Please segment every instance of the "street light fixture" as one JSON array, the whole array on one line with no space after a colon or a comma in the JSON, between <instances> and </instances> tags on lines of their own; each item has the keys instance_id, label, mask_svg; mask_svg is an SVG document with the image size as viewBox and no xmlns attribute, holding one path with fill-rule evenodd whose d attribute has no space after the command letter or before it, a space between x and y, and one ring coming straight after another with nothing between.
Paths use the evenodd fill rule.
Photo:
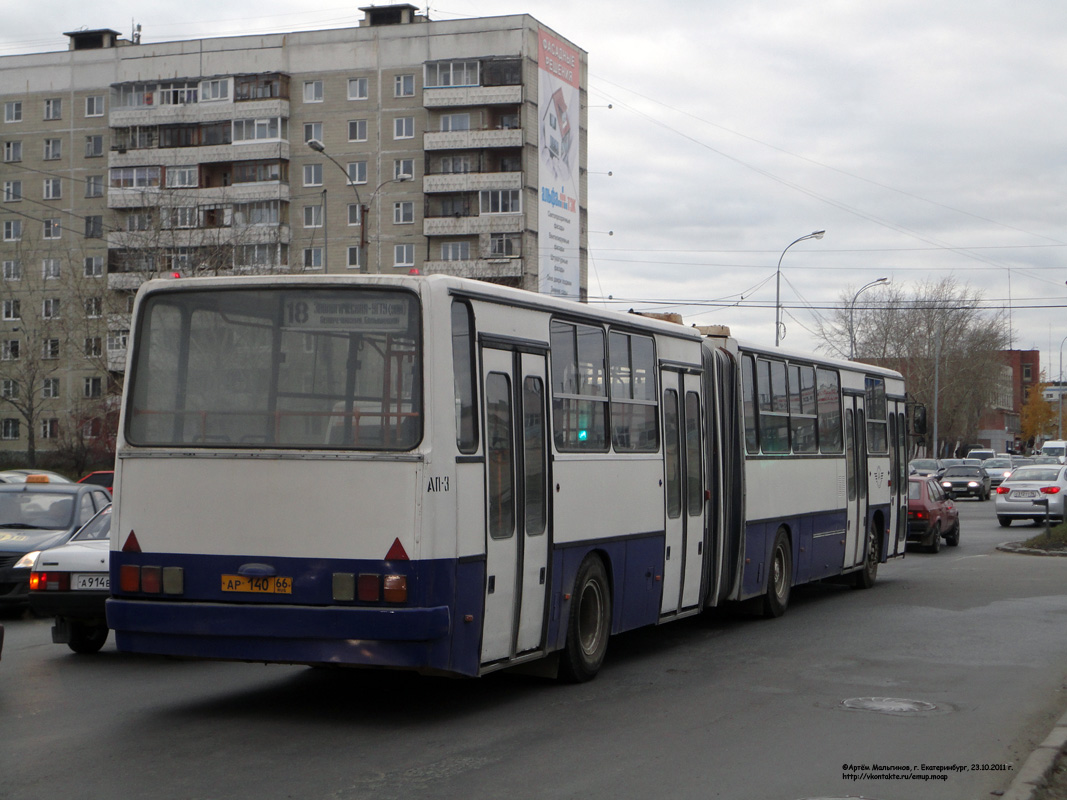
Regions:
<instances>
[{"instance_id":1,"label":"street light fixture","mask_svg":"<svg viewBox=\"0 0 1067 800\"><path fill-rule=\"evenodd\" d=\"M888 277L881 277L862 286L855 294L850 305L849 322L849 361L854 359L855 344L854 327L854 311L856 302L860 294L867 289L877 285L883 285L889 283Z\"/></svg>"},{"instance_id":2,"label":"street light fixture","mask_svg":"<svg viewBox=\"0 0 1067 800\"><path fill-rule=\"evenodd\" d=\"M819 230L798 238L792 242L783 250L778 262L776 277L776 318L775 347L779 346L782 326L780 319L781 315L780 288L781 278L781 263L786 252L794 245L801 241L809 239L822 239L826 230Z\"/></svg>"},{"instance_id":3,"label":"street light fixture","mask_svg":"<svg viewBox=\"0 0 1067 800\"><path fill-rule=\"evenodd\" d=\"M404 173L380 183L371 194L367 205L363 204L356 184L352 181L347 169L325 150L324 144L320 140L312 138L306 142L309 148L326 157L344 173L346 180L353 190L356 198L359 211L360 233L359 249L361 254L367 242L366 225L367 215L370 210L369 204L373 202L375 197L383 186L393 183L412 180L412 175ZM363 264L365 260L361 258L359 263Z\"/></svg>"}]
</instances>

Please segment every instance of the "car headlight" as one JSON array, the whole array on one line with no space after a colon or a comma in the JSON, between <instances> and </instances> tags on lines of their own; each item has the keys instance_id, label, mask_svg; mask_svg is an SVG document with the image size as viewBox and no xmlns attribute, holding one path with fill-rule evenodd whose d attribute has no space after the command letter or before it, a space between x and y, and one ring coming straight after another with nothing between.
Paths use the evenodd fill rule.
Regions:
<instances>
[{"instance_id":1,"label":"car headlight","mask_svg":"<svg viewBox=\"0 0 1067 800\"><path fill-rule=\"evenodd\" d=\"M41 551L32 551L22 556L12 567L16 569L31 569Z\"/></svg>"},{"instance_id":2,"label":"car headlight","mask_svg":"<svg viewBox=\"0 0 1067 800\"><path fill-rule=\"evenodd\" d=\"M971 488L977 487L979 485L978 483L974 481L970 481L969 483L968 481L968 487Z\"/></svg>"}]
</instances>

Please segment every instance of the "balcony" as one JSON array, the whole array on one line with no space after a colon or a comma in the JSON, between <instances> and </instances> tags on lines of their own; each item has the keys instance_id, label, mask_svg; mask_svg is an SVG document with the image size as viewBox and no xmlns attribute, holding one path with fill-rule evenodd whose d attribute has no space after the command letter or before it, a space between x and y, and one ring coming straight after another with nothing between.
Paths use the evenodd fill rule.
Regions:
<instances>
[{"instance_id":1,"label":"balcony","mask_svg":"<svg viewBox=\"0 0 1067 800\"><path fill-rule=\"evenodd\" d=\"M289 243L290 239L290 227L286 225L256 225L239 227L229 226L205 227L186 229L170 229L142 232L110 232L107 238L109 249L123 250L128 249L213 248L247 244Z\"/></svg>"},{"instance_id":2,"label":"balcony","mask_svg":"<svg viewBox=\"0 0 1067 800\"><path fill-rule=\"evenodd\" d=\"M459 173L426 175L423 180L423 189L425 193L447 193L470 192L486 189L522 189L523 183L523 172L494 172L492 173Z\"/></svg>"},{"instance_id":3,"label":"balcony","mask_svg":"<svg viewBox=\"0 0 1067 800\"><path fill-rule=\"evenodd\" d=\"M441 217L426 217L423 222L423 236L465 236L492 233L521 233L525 227L525 215L521 212L513 214L488 214L475 216Z\"/></svg>"},{"instance_id":4,"label":"balcony","mask_svg":"<svg viewBox=\"0 0 1067 800\"><path fill-rule=\"evenodd\" d=\"M425 108L445 108L499 105L516 105L522 103L522 85L505 85L503 86L454 87L425 88L423 94L423 100Z\"/></svg>"},{"instance_id":5,"label":"balcony","mask_svg":"<svg viewBox=\"0 0 1067 800\"><path fill-rule=\"evenodd\" d=\"M468 278L485 279L508 277L519 277L523 275L524 261L520 258L505 258L501 259L481 259L462 261L426 261L423 265L424 274L437 274Z\"/></svg>"},{"instance_id":6,"label":"balcony","mask_svg":"<svg viewBox=\"0 0 1067 800\"><path fill-rule=\"evenodd\" d=\"M290 201L290 186L276 181L258 183L245 183L209 188L189 188L161 189L157 187L130 189L109 189L107 197L109 209L129 208L186 206L196 204L234 203L273 200Z\"/></svg>"},{"instance_id":7,"label":"balcony","mask_svg":"<svg viewBox=\"0 0 1067 800\"><path fill-rule=\"evenodd\" d=\"M273 117L288 117L290 112L290 101L281 98L240 102L236 104L229 102L210 102L179 105L141 106L118 106L111 109L108 119L109 126L115 128L119 127L221 121L225 120Z\"/></svg>"},{"instance_id":8,"label":"balcony","mask_svg":"<svg viewBox=\"0 0 1067 800\"><path fill-rule=\"evenodd\" d=\"M230 144L178 147L161 147L139 148L121 150L114 148L109 152L108 163L109 168L144 166L191 166L199 164L255 160L260 161L288 160L290 156L290 144L288 140L272 139L263 141L258 140L246 141Z\"/></svg>"},{"instance_id":9,"label":"balcony","mask_svg":"<svg viewBox=\"0 0 1067 800\"><path fill-rule=\"evenodd\" d=\"M443 150L461 150L493 148L518 148L524 144L524 131L520 128L506 129L454 131L427 132L424 135L424 149L428 151Z\"/></svg>"}]
</instances>

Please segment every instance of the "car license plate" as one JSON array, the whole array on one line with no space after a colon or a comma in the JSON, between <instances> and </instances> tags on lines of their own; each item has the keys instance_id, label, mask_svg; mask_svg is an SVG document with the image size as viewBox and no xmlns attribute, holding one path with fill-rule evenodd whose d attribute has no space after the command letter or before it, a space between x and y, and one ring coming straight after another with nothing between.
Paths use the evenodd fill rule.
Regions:
<instances>
[{"instance_id":1,"label":"car license plate","mask_svg":"<svg viewBox=\"0 0 1067 800\"><path fill-rule=\"evenodd\" d=\"M1035 498L1038 496L1038 492L1033 490L1015 490L1013 493L1013 497L1026 498Z\"/></svg>"},{"instance_id":2,"label":"car license plate","mask_svg":"<svg viewBox=\"0 0 1067 800\"><path fill-rule=\"evenodd\" d=\"M72 575L72 584L74 590L109 590L109 574L78 574L76 573Z\"/></svg>"},{"instance_id":3,"label":"car license plate","mask_svg":"<svg viewBox=\"0 0 1067 800\"><path fill-rule=\"evenodd\" d=\"M279 576L247 576L222 574L221 579L221 591L236 592L282 594L292 594L292 578Z\"/></svg>"}]
</instances>

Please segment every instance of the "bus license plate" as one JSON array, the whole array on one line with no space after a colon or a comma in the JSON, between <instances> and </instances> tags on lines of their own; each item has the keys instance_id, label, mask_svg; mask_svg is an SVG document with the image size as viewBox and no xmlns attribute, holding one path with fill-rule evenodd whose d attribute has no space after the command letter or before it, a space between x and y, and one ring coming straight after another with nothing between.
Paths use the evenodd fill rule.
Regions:
<instances>
[{"instance_id":1,"label":"bus license plate","mask_svg":"<svg viewBox=\"0 0 1067 800\"><path fill-rule=\"evenodd\" d=\"M233 592L261 593L280 594L292 594L292 577L270 576L265 577L232 575L222 574L221 579L221 591Z\"/></svg>"},{"instance_id":2,"label":"bus license plate","mask_svg":"<svg viewBox=\"0 0 1067 800\"><path fill-rule=\"evenodd\" d=\"M72 577L74 590L109 590L109 574L79 574L75 573Z\"/></svg>"}]
</instances>

